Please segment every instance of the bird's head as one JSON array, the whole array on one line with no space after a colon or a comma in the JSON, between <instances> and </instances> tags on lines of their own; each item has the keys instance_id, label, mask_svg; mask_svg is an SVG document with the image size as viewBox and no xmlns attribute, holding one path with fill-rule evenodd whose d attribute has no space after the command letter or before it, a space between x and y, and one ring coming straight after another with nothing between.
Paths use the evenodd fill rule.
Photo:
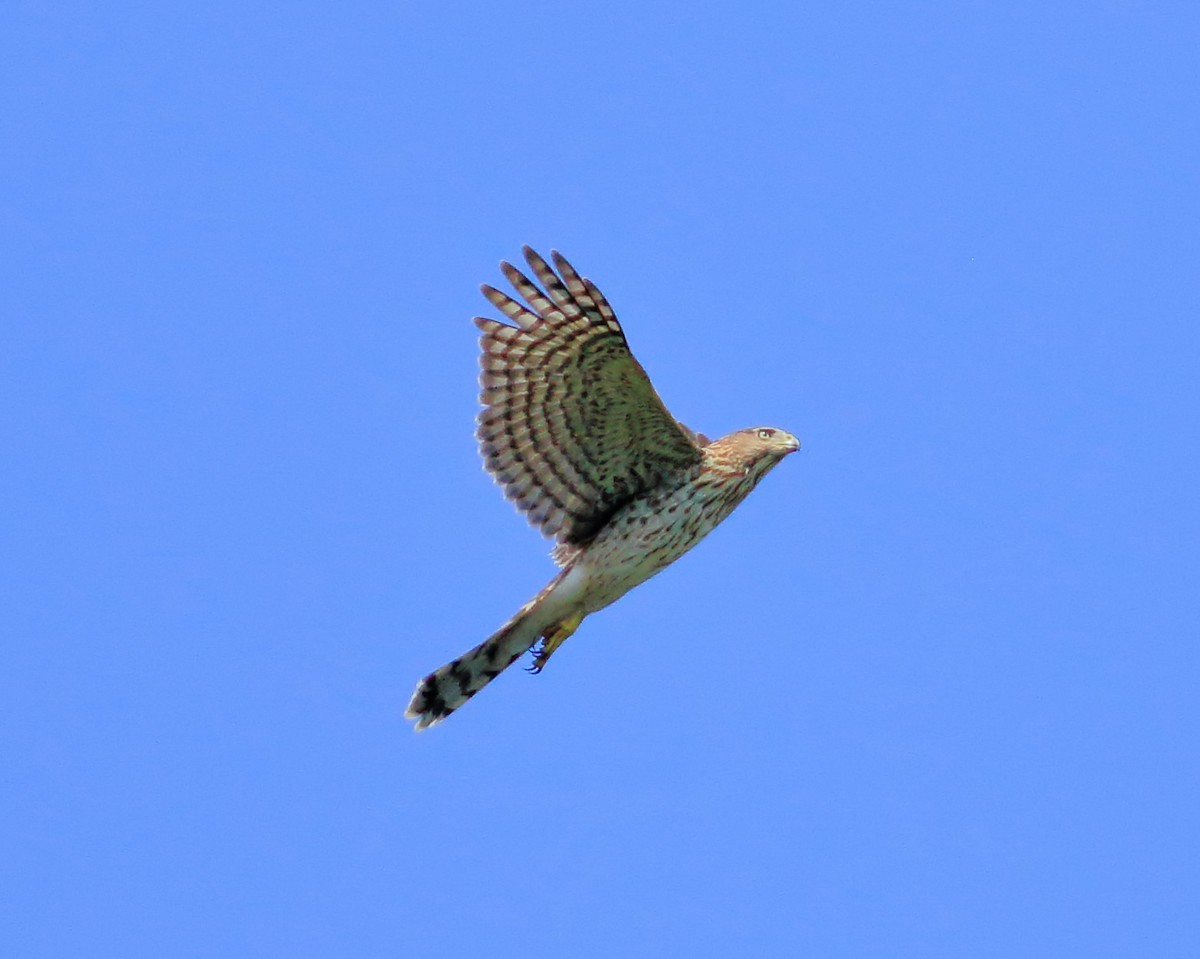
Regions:
<instances>
[{"instance_id":1,"label":"bird's head","mask_svg":"<svg viewBox=\"0 0 1200 959\"><path fill-rule=\"evenodd\" d=\"M793 435L778 428L766 427L755 427L740 431L738 435L744 435L748 437L752 448L757 449L761 455L768 455L778 458L799 450L801 446L800 441Z\"/></svg>"},{"instance_id":2,"label":"bird's head","mask_svg":"<svg viewBox=\"0 0 1200 959\"><path fill-rule=\"evenodd\" d=\"M711 444L710 449L722 459L736 464L746 471L755 470L764 473L778 463L783 457L800 449L800 442L795 436L781 429L770 427L753 427L729 434Z\"/></svg>"}]
</instances>

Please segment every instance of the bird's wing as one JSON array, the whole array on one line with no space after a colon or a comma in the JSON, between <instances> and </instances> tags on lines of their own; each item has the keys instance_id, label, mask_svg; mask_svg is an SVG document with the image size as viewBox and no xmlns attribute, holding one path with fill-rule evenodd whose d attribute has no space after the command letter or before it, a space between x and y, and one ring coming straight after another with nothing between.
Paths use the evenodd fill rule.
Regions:
<instances>
[{"instance_id":1,"label":"bird's wing","mask_svg":"<svg viewBox=\"0 0 1200 959\"><path fill-rule=\"evenodd\" d=\"M474 320L481 331L481 404L477 434L486 468L530 522L563 545L582 544L592 537L625 502L702 460L697 435L673 419L632 353L611 307L592 282L580 276L561 255L551 252L555 268L526 246L524 256L544 290L507 262L500 267L527 305L485 284L483 294L514 326L483 317Z\"/></svg>"}]
</instances>

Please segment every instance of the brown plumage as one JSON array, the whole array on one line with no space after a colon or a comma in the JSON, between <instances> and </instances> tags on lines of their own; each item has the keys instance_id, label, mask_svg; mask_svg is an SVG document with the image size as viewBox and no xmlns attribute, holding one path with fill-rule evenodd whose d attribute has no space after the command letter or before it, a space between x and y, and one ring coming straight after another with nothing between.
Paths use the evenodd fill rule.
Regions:
<instances>
[{"instance_id":1,"label":"brown plumage","mask_svg":"<svg viewBox=\"0 0 1200 959\"><path fill-rule=\"evenodd\" d=\"M562 571L491 638L421 680L405 713L421 729L441 721L536 644L533 671L538 672L587 614L603 608L677 559L729 515L770 469L801 444L790 434L767 426L741 430L712 442L673 419L633 355L613 311L598 289L557 253L552 253L554 268L526 246L525 257L541 288L508 262L500 267L525 304L485 284L484 296L516 326L481 317L474 320L481 331L482 405L477 432L486 468L530 521L557 542L552 554Z\"/></svg>"}]
</instances>

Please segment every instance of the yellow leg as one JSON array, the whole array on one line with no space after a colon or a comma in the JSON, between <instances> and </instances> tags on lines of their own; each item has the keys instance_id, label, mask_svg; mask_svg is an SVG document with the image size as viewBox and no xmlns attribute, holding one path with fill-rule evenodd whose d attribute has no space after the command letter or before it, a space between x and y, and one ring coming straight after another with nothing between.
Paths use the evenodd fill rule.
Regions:
<instances>
[{"instance_id":1,"label":"yellow leg","mask_svg":"<svg viewBox=\"0 0 1200 959\"><path fill-rule=\"evenodd\" d=\"M534 661L529 671L535 673L540 673L552 655L566 639L574 633L585 615L580 611L547 628L541 635L542 642L534 650Z\"/></svg>"}]
</instances>

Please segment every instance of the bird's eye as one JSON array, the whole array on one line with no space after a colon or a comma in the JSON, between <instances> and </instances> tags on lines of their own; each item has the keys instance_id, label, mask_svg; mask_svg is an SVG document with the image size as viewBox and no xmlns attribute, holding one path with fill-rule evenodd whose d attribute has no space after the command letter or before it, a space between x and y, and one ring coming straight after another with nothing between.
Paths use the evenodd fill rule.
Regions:
<instances>
[{"instance_id":1,"label":"bird's eye","mask_svg":"<svg viewBox=\"0 0 1200 959\"><path fill-rule=\"evenodd\" d=\"M773 429L764 428L757 431L758 438L765 440L771 438L776 431Z\"/></svg>"}]
</instances>

